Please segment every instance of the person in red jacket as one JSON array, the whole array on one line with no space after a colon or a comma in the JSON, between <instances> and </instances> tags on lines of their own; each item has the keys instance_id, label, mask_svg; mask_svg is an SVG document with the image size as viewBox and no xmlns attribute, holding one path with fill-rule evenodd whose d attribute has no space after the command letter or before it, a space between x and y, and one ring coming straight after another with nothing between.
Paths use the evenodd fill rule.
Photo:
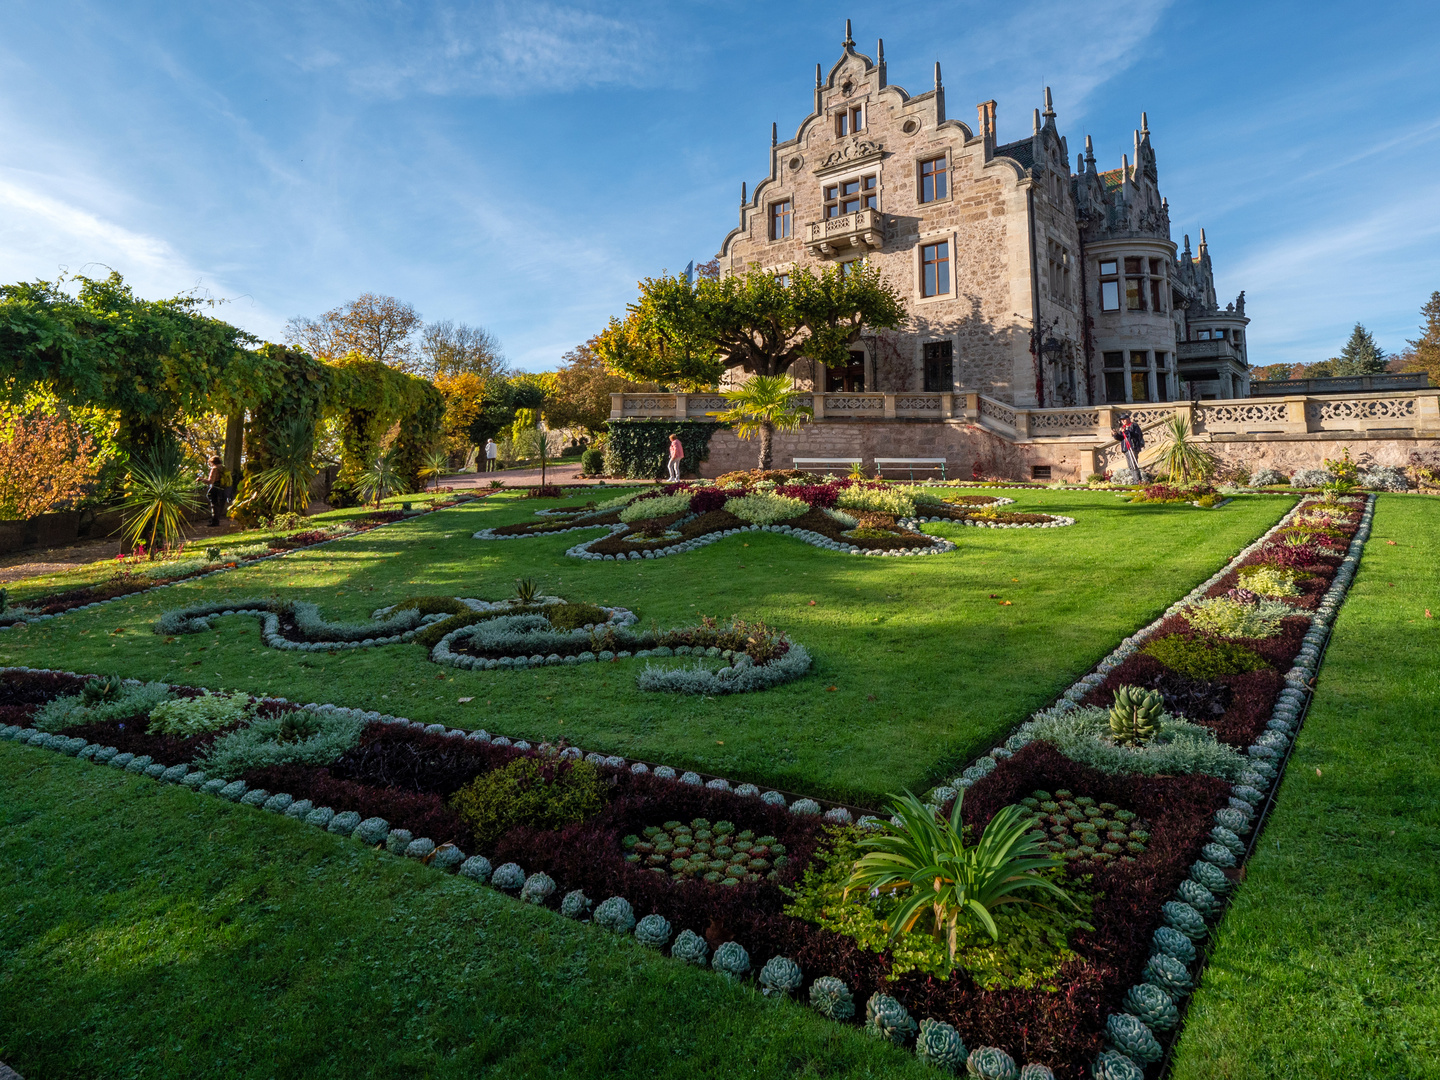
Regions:
<instances>
[{"instance_id":1,"label":"person in red jacket","mask_svg":"<svg viewBox=\"0 0 1440 1080\"><path fill-rule=\"evenodd\" d=\"M672 433L669 437L668 466L668 482L679 482L681 475L681 462L685 455L684 448L678 433Z\"/></svg>"}]
</instances>

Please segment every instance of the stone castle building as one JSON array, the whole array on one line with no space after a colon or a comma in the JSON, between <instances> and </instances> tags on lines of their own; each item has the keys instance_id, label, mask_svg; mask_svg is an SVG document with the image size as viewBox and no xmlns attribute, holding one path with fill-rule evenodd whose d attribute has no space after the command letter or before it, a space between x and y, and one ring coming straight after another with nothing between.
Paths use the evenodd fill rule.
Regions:
<instances>
[{"instance_id":1,"label":"stone castle building","mask_svg":"<svg viewBox=\"0 0 1440 1080\"><path fill-rule=\"evenodd\" d=\"M1212 264L1202 229L1197 253L1171 240L1169 205L1160 193L1156 161L1145 117L1120 167L1099 172L1089 137L1072 174L1067 139L1059 132L1048 88L1028 138L998 144L995 100L979 104L976 129L948 116L938 61L933 89L915 96L888 82L882 41L875 60L856 51L848 20L842 55L825 77L817 64L813 111L783 143L772 128L770 172L741 203L738 227L725 238L718 259L723 273L755 266L783 275L798 266L821 267L866 259L900 289L912 318L903 332L868 335L855 344L849 368L815 371L807 361L790 369L802 388L831 391L979 393L1017 406L1042 407L1243 397L1249 390L1244 294L1222 308L1216 297Z\"/></svg>"}]
</instances>

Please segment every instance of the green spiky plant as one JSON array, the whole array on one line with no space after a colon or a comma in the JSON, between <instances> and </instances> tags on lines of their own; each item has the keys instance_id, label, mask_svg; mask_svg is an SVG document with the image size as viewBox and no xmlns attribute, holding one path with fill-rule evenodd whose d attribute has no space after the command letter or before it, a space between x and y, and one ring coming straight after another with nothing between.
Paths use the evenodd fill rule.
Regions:
<instances>
[{"instance_id":1,"label":"green spiky plant","mask_svg":"<svg viewBox=\"0 0 1440 1080\"><path fill-rule=\"evenodd\" d=\"M427 488L432 480L438 486L440 478L450 472L449 455L444 449L435 449L428 453L417 473L426 483Z\"/></svg>"},{"instance_id":2,"label":"green spiky plant","mask_svg":"<svg viewBox=\"0 0 1440 1080\"><path fill-rule=\"evenodd\" d=\"M195 480L186 465L179 445L167 441L148 453L132 458L122 511L123 515L122 538L131 548L144 541L147 551L147 558L153 560L160 547L170 547L183 538L187 513L198 510L202 505L195 491Z\"/></svg>"},{"instance_id":3,"label":"green spiky plant","mask_svg":"<svg viewBox=\"0 0 1440 1080\"><path fill-rule=\"evenodd\" d=\"M525 604L533 603L540 594L540 586L533 578L521 578L516 580L514 599Z\"/></svg>"},{"instance_id":4,"label":"green spiky plant","mask_svg":"<svg viewBox=\"0 0 1440 1080\"><path fill-rule=\"evenodd\" d=\"M357 478L356 488L362 499L369 500L373 498L374 505L378 507L383 499L392 494L403 494L408 491L408 487L398 470L394 449L379 454L375 459Z\"/></svg>"},{"instance_id":5,"label":"green spiky plant","mask_svg":"<svg viewBox=\"0 0 1440 1080\"><path fill-rule=\"evenodd\" d=\"M793 382L788 375L755 375L739 388L724 394L731 407L723 412L711 414L721 421L732 424L739 439L747 439L758 435L760 440L759 469L771 468L773 436L778 431L794 431L813 416L813 407L801 403L801 395L795 391Z\"/></svg>"},{"instance_id":6,"label":"green spiky plant","mask_svg":"<svg viewBox=\"0 0 1440 1080\"><path fill-rule=\"evenodd\" d=\"M974 846L965 843L961 814L963 790L956 797L949 819L942 820L911 792L895 797L891 809L901 825L861 839L857 845L866 853L854 864L844 895L856 890L894 897L899 903L887 918L890 943L914 928L921 919L930 915L932 935L947 944L950 960L955 961L961 919L973 919L997 942L1001 936L990 910L1004 903L1035 903L1030 898L1017 895L1021 890L1037 889L1072 903L1066 893L1038 871L1051 869L1057 864L1031 826L1032 813L1014 804L997 811Z\"/></svg>"},{"instance_id":7,"label":"green spiky plant","mask_svg":"<svg viewBox=\"0 0 1440 1080\"><path fill-rule=\"evenodd\" d=\"M1149 463L1172 483L1185 483L1205 480L1214 474L1217 468L1217 460L1214 454L1203 448L1192 433L1189 420L1181 413L1174 413L1162 426L1160 442L1146 454Z\"/></svg>"},{"instance_id":8,"label":"green spiky plant","mask_svg":"<svg viewBox=\"0 0 1440 1080\"><path fill-rule=\"evenodd\" d=\"M1123 684L1115 692L1114 702L1110 710L1109 719L1112 738L1120 745L1133 746L1143 745L1155 736L1163 709L1163 698L1159 691L1145 689Z\"/></svg>"},{"instance_id":9,"label":"green spiky plant","mask_svg":"<svg viewBox=\"0 0 1440 1080\"><path fill-rule=\"evenodd\" d=\"M302 513L308 510L311 484L316 474L313 462L314 426L300 419L292 419L272 433L268 441L271 454L270 465L254 477L255 489L264 503L273 509Z\"/></svg>"}]
</instances>

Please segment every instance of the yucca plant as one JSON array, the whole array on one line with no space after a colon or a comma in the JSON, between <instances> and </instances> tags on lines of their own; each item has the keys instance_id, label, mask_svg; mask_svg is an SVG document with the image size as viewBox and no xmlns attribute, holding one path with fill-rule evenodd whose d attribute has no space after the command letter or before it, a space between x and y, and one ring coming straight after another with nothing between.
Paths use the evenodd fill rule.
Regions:
<instances>
[{"instance_id":1,"label":"yucca plant","mask_svg":"<svg viewBox=\"0 0 1440 1080\"><path fill-rule=\"evenodd\" d=\"M996 813L975 845L966 846L962 829L962 788L948 820L941 820L911 792L895 798L891 808L902 824L892 829L862 838L857 845L866 852L854 865L844 893L859 890L892 897L899 903L886 919L891 944L927 916L931 917L933 936L946 942L952 963L955 958L961 919L973 919L997 942L1000 934L991 910L1005 903L1035 903L1017 892L1035 888L1069 902L1066 892L1036 872L1055 867L1054 858L1032 829L1032 813L1017 805L1007 806Z\"/></svg>"},{"instance_id":2,"label":"yucca plant","mask_svg":"<svg viewBox=\"0 0 1440 1080\"><path fill-rule=\"evenodd\" d=\"M408 491L408 487L398 470L394 449L379 454L371 464L356 478L356 489L363 500L373 500L377 508L382 500L392 494L403 494Z\"/></svg>"},{"instance_id":3,"label":"yucca plant","mask_svg":"<svg viewBox=\"0 0 1440 1080\"><path fill-rule=\"evenodd\" d=\"M533 602L539 595L540 587L534 579L528 578L521 578L516 580L515 599L522 603L528 604Z\"/></svg>"},{"instance_id":4,"label":"yucca plant","mask_svg":"<svg viewBox=\"0 0 1440 1080\"><path fill-rule=\"evenodd\" d=\"M792 380L786 375L767 376L755 375L735 391L727 391L724 395L731 406L728 410L710 415L734 425L738 438L748 439L758 434L760 440L759 469L771 468L773 435L775 431L794 431L814 415L811 406L800 403L802 395L795 391Z\"/></svg>"},{"instance_id":5,"label":"yucca plant","mask_svg":"<svg viewBox=\"0 0 1440 1080\"><path fill-rule=\"evenodd\" d=\"M1188 418L1175 412L1162 427L1162 440L1146 453L1147 463L1152 465L1173 484L1205 480L1215 473L1217 466L1216 456L1202 447L1192 434Z\"/></svg>"},{"instance_id":6,"label":"yucca plant","mask_svg":"<svg viewBox=\"0 0 1440 1080\"><path fill-rule=\"evenodd\" d=\"M122 506L122 538L132 547L144 542L150 561L163 544L167 548L183 538L187 512L198 510L202 504L196 493L196 479L186 466L180 446L165 442L148 454L136 456L131 462L126 490L126 499Z\"/></svg>"},{"instance_id":7,"label":"yucca plant","mask_svg":"<svg viewBox=\"0 0 1440 1080\"><path fill-rule=\"evenodd\" d=\"M436 449L429 452L424 458L418 473L427 487L432 480L438 485L439 479L450 472L450 461L448 452L442 449Z\"/></svg>"},{"instance_id":8,"label":"yucca plant","mask_svg":"<svg viewBox=\"0 0 1440 1080\"><path fill-rule=\"evenodd\" d=\"M309 506L311 484L317 472L312 462L314 445L314 427L302 420L294 419L279 427L268 440L271 453L271 462L269 467L257 473L254 479L256 489L264 503L273 508L294 512L304 512Z\"/></svg>"}]
</instances>

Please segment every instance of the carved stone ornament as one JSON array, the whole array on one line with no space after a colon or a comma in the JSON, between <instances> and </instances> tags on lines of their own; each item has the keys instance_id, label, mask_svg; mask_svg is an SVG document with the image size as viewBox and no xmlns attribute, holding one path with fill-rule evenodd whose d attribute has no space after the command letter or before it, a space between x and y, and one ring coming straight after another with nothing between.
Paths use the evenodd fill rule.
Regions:
<instances>
[{"instance_id":1,"label":"carved stone ornament","mask_svg":"<svg viewBox=\"0 0 1440 1080\"><path fill-rule=\"evenodd\" d=\"M823 159L819 168L823 169L845 164L857 162L880 156L883 151L883 144L877 140L855 138L850 142L838 147Z\"/></svg>"}]
</instances>

